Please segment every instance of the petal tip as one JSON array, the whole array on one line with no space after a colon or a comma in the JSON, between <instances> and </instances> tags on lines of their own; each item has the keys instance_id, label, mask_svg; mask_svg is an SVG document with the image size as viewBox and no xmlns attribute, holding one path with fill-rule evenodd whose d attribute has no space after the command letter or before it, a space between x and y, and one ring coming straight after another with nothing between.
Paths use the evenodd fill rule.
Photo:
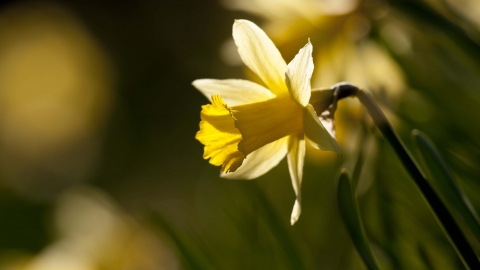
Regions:
<instances>
[{"instance_id":1,"label":"petal tip","mask_svg":"<svg viewBox=\"0 0 480 270\"><path fill-rule=\"evenodd\" d=\"M234 22L234 26L238 26L243 23L247 22L251 22L250 21L243 19L235 19Z\"/></svg>"},{"instance_id":2,"label":"petal tip","mask_svg":"<svg viewBox=\"0 0 480 270\"><path fill-rule=\"evenodd\" d=\"M299 200L297 199L295 202L293 210L291 215L291 219L290 221L292 226L297 222L300 216L301 212L301 208Z\"/></svg>"},{"instance_id":3,"label":"petal tip","mask_svg":"<svg viewBox=\"0 0 480 270\"><path fill-rule=\"evenodd\" d=\"M292 216L290 223L291 221L291 226L292 226L296 223L297 219L294 219Z\"/></svg>"},{"instance_id":4,"label":"petal tip","mask_svg":"<svg viewBox=\"0 0 480 270\"><path fill-rule=\"evenodd\" d=\"M201 79L197 79L191 82L192 87L193 86L197 88L198 88L198 87L201 83Z\"/></svg>"}]
</instances>

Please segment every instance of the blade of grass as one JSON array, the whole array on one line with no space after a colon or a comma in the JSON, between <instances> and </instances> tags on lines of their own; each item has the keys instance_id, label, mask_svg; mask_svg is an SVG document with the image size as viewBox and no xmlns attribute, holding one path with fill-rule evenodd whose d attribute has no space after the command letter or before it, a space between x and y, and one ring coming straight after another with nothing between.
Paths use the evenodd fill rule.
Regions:
<instances>
[{"instance_id":1,"label":"blade of grass","mask_svg":"<svg viewBox=\"0 0 480 270\"><path fill-rule=\"evenodd\" d=\"M467 25L461 26L452 22L433 10L433 9L421 1L407 0L395 0L389 1L389 5L395 10L397 10L408 16L413 21L418 21L425 25L427 25L439 29L443 32L448 34L448 36L468 52L475 52L480 49L480 45L476 39L479 35L479 31L474 28L476 27L469 26L467 31L463 28ZM476 63L480 63L480 55L470 53L471 57L475 60Z\"/></svg>"},{"instance_id":2,"label":"blade of grass","mask_svg":"<svg viewBox=\"0 0 480 270\"><path fill-rule=\"evenodd\" d=\"M151 223L161 232L168 236L178 250L178 254L183 262L186 269L214 269L206 260L197 249L194 244L184 238L166 218L160 214L152 211L150 218Z\"/></svg>"},{"instance_id":3,"label":"blade of grass","mask_svg":"<svg viewBox=\"0 0 480 270\"><path fill-rule=\"evenodd\" d=\"M300 252L294 239L286 228L285 228L283 219L279 217L277 212L272 204L268 199L266 195L258 185L254 183L253 189L256 194L257 199L259 203L258 205L261 212L262 216L280 244L283 247L288 258L287 262L291 265L291 269L308 269L305 264Z\"/></svg>"},{"instance_id":4,"label":"blade of grass","mask_svg":"<svg viewBox=\"0 0 480 270\"><path fill-rule=\"evenodd\" d=\"M421 256L419 256L425 267L429 270L433 270L435 269L432 264L431 260L428 255L424 247L420 244L417 246L418 254Z\"/></svg>"},{"instance_id":5,"label":"blade of grass","mask_svg":"<svg viewBox=\"0 0 480 270\"><path fill-rule=\"evenodd\" d=\"M351 180L346 170L342 170L339 181L337 198L340 215L352 239L357 251L368 269L373 270L378 270L379 268L376 263L369 245L367 236L366 236L362 220L359 211L354 191Z\"/></svg>"},{"instance_id":6,"label":"blade of grass","mask_svg":"<svg viewBox=\"0 0 480 270\"><path fill-rule=\"evenodd\" d=\"M425 168L428 170L430 177L430 181L432 185L448 205L456 211L460 216L479 242L480 242L480 225L477 213L466 196L459 187L450 171L438 152L435 146L425 133L415 129L412 134L417 150L419 156L420 156Z\"/></svg>"}]
</instances>

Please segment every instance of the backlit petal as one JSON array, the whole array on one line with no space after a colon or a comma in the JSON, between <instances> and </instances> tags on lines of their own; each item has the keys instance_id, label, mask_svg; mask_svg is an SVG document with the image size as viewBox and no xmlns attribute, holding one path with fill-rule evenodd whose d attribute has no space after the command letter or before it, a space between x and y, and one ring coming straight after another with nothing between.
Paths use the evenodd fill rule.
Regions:
<instances>
[{"instance_id":1,"label":"backlit petal","mask_svg":"<svg viewBox=\"0 0 480 270\"><path fill-rule=\"evenodd\" d=\"M312 105L308 103L304 110L303 118L304 126L305 137L311 145L319 149L324 150L329 150L335 152L340 155L342 155L342 150L338 143L329 133L322 124L319 119Z\"/></svg>"},{"instance_id":2,"label":"backlit petal","mask_svg":"<svg viewBox=\"0 0 480 270\"><path fill-rule=\"evenodd\" d=\"M287 88L285 84L285 73L287 65L280 53L268 36L258 26L251 22L246 20L235 20L233 27L233 37L236 45L237 45L239 53L245 65L258 75L271 91L276 95L288 92Z\"/></svg>"},{"instance_id":3,"label":"backlit petal","mask_svg":"<svg viewBox=\"0 0 480 270\"><path fill-rule=\"evenodd\" d=\"M263 146L286 136L294 134L300 134L303 132L302 107L297 104L289 95L284 95L266 101L230 107L230 110L235 120L235 126L240 132L243 138L238 145L238 149L246 156Z\"/></svg>"},{"instance_id":4,"label":"backlit petal","mask_svg":"<svg viewBox=\"0 0 480 270\"><path fill-rule=\"evenodd\" d=\"M301 135L293 135L289 136L288 151L287 157L289 170L292 183L296 196L296 200L294 206L291 216L291 224L293 225L298 219L300 215L301 211L301 184L303 175L303 171L305 154L305 141Z\"/></svg>"},{"instance_id":5,"label":"backlit petal","mask_svg":"<svg viewBox=\"0 0 480 270\"><path fill-rule=\"evenodd\" d=\"M312 56L312 46L309 40L308 42L299 52L295 57L288 65L286 73L286 82L289 92L293 99L297 101L300 105L305 106L309 102L311 93L311 89L310 82L314 68Z\"/></svg>"},{"instance_id":6,"label":"backlit petal","mask_svg":"<svg viewBox=\"0 0 480 270\"><path fill-rule=\"evenodd\" d=\"M207 79L202 79L198 80L195 80L192 84L210 100L212 95L216 94L220 95L225 102L230 106L234 106L242 104L251 103L261 101L275 97L274 94L264 87L248 80L232 79L223 80Z\"/></svg>"},{"instance_id":7,"label":"backlit petal","mask_svg":"<svg viewBox=\"0 0 480 270\"><path fill-rule=\"evenodd\" d=\"M235 172L227 173L222 173L220 177L231 179L244 179L249 180L254 179L261 176L269 171L274 167L284 158L287 153L288 145L288 136L268 144L249 154L243 162L243 163Z\"/></svg>"},{"instance_id":8,"label":"backlit petal","mask_svg":"<svg viewBox=\"0 0 480 270\"><path fill-rule=\"evenodd\" d=\"M214 95L212 98L212 104L202 106L200 129L196 135L196 139L205 145L204 150L204 159L210 159L210 163L217 166L222 166L221 172L235 171L242 163L245 157L242 153L238 151L238 143L242 138L240 132L235 128L233 119L226 105L218 95Z\"/></svg>"}]
</instances>

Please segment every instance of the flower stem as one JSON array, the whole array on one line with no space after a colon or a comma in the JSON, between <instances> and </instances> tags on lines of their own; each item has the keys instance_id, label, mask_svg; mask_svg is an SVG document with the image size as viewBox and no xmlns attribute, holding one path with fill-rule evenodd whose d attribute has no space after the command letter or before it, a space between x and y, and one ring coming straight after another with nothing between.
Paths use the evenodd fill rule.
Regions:
<instances>
[{"instance_id":1,"label":"flower stem","mask_svg":"<svg viewBox=\"0 0 480 270\"><path fill-rule=\"evenodd\" d=\"M417 165L409 153L403 145L398 136L381 110L370 95L362 90L357 88L354 94L366 108L372 119L382 134L392 146L397 155L412 178L424 196L430 207L434 212L437 219L441 224L449 239L452 243L463 262L469 269L480 269L480 262L464 235L448 210L422 174ZM341 88L346 86L350 95L352 86L347 84L336 85L335 92L342 93ZM340 94L339 96L344 96Z\"/></svg>"},{"instance_id":2,"label":"flower stem","mask_svg":"<svg viewBox=\"0 0 480 270\"><path fill-rule=\"evenodd\" d=\"M480 269L480 262L469 243L451 214L420 171L418 166L402 143L386 117L373 99L369 94L355 86L347 83L340 83L331 87L332 92L325 91L326 94L334 94L329 100L332 102L329 108L334 114L338 100L348 97L357 97L367 110L373 121L386 139L392 146L395 152L423 195L428 204L435 214L435 216L440 223L442 228L466 267L469 269Z\"/></svg>"}]
</instances>

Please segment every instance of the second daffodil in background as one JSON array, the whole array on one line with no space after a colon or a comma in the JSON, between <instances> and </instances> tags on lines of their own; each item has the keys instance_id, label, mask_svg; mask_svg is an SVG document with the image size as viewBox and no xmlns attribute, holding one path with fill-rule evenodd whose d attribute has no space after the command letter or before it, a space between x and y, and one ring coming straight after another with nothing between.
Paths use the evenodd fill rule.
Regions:
<instances>
[{"instance_id":1,"label":"second daffodil in background","mask_svg":"<svg viewBox=\"0 0 480 270\"><path fill-rule=\"evenodd\" d=\"M233 36L241 58L247 67L253 71L263 82L266 87L247 80L231 79L223 80L205 79L193 81L193 85L211 100L211 104L202 106L200 128L196 137L204 146L204 158L214 165L221 166L221 176L225 178L238 179L252 179L263 175L279 163L287 155L288 164L293 186L297 197L291 217L292 225L297 221L301 212L301 196L300 192L305 152L305 139L317 149L333 151L341 155L342 149L321 123L313 107L309 102L311 94L310 80L314 69L312 58L312 46L309 41L298 53L292 61L287 65L277 48L264 32L254 23L244 20L236 20L233 26Z\"/></svg>"}]
</instances>

